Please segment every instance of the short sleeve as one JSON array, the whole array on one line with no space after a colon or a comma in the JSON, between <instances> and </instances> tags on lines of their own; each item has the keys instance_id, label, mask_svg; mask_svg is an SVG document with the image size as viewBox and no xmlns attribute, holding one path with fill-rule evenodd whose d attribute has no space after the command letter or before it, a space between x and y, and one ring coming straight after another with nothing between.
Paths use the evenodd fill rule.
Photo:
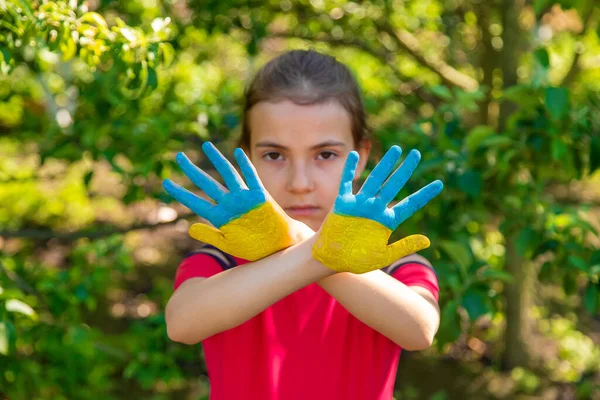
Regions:
<instances>
[{"instance_id":1,"label":"short sleeve","mask_svg":"<svg viewBox=\"0 0 600 400\"><path fill-rule=\"evenodd\" d=\"M189 279L197 277L201 277L208 278L224 270L223 269L219 262L215 258L208 254L202 253L194 253L184 258L179 265L176 272L174 286L175 290L184 282Z\"/></svg>"},{"instance_id":2,"label":"short sleeve","mask_svg":"<svg viewBox=\"0 0 600 400\"><path fill-rule=\"evenodd\" d=\"M388 273L393 277L408 286L420 286L425 288L430 291L436 300L437 302L439 299L439 289L438 280L434 270L428 266L418 262L410 261L392 267Z\"/></svg>"}]
</instances>

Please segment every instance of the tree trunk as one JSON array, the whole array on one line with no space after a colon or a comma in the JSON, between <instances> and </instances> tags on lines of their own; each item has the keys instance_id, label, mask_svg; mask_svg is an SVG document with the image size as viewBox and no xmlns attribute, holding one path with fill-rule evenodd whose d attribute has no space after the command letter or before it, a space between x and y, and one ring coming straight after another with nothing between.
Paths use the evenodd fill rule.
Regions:
<instances>
[{"instance_id":1,"label":"tree trunk","mask_svg":"<svg viewBox=\"0 0 600 400\"><path fill-rule=\"evenodd\" d=\"M506 235L505 270L513 275L513 281L505 286L506 313L505 350L503 356L503 365L507 370L518 366L531 368L536 359L532 341L532 327L529 314L532 304L532 295L537 277L536 270L532 262L519 255L516 249L518 230L510 230ZM517 84L518 78L517 71L520 55L523 48L522 42L525 35L520 29L518 19L524 5L524 0L502 0L502 37L503 41L502 64L503 88L509 87ZM498 124L500 133L505 129L507 118L515 109L515 105L509 102L502 102L500 109Z\"/></svg>"},{"instance_id":2,"label":"tree trunk","mask_svg":"<svg viewBox=\"0 0 600 400\"><path fill-rule=\"evenodd\" d=\"M521 43L526 34L520 30L518 18L522 11L524 4L524 0L502 0L502 38L503 42L502 57L502 67L503 87L506 88L515 85L518 81L517 69L519 64L520 55L523 49ZM498 125L501 131L504 129L507 117L516 109L516 105L511 102L504 102L501 103Z\"/></svg>"},{"instance_id":3,"label":"tree trunk","mask_svg":"<svg viewBox=\"0 0 600 400\"><path fill-rule=\"evenodd\" d=\"M492 40L493 36L490 32L490 26L492 22L494 10L498 7L497 1L481 2L477 7L478 21L478 25L482 32L482 37L480 43L482 47L480 55L480 64L482 68L483 75L481 84L487 87L485 97L480 104L479 111L479 124L489 125L493 127L497 127L497 120L490 117L490 105L492 104L493 74L495 69L500 67L501 61L500 52L494 49L492 45Z\"/></svg>"},{"instance_id":4,"label":"tree trunk","mask_svg":"<svg viewBox=\"0 0 600 400\"><path fill-rule=\"evenodd\" d=\"M532 349L532 326L529 312L532 305L532 295L534 288L535 277L536 272L533 263L518 254L516 247L517 234L516 232L506 236L505 270L513 276L513 281L505 286L506 312L505 349L502 362L503 367L509 370L518 366L531 367L534 360Z\"/></svg>"}]
</instances>

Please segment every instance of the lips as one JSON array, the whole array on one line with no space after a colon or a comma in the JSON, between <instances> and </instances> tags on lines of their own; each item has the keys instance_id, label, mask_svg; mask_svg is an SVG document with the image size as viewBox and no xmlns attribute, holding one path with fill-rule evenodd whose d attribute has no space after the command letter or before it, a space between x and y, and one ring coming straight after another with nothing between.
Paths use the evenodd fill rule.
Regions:
<instances>
[{"instance_id":1,"label":"lips","mask_svg":"<svg viewBox=\"0 0 600 400\"><path fill-rule=\"evenodd\" d=\"M285 210L289 215L294 216L310 216L316 214L319 210L320 208L316 206L308 205L296 205L289 207L285 208Z\"/></svg>"}]
</instances>

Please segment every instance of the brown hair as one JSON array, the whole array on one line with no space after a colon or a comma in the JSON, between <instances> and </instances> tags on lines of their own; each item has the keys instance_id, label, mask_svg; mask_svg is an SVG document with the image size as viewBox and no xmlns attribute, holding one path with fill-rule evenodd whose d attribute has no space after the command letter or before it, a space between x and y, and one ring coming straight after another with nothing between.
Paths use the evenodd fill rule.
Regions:
<instances>
[{"instance_id":1,"label":"brown hair","mask_svg":"<svg viewBox=\"0 0 600 400\"><path fill-rule=\"evenodd\" d=\"M242 121L242 131L239 143L240 147L248 149L250 144L249 112L254 105L262 101L275 102L285 100L289 100L299 105L308 105L336 101L346 110L351 118L352 133L355 147L359 146L363 140L369 137L371 131L366 122L365 112L359 87L349 68L331 56L319 53L312 50L291 50L276 57L261 67L246 89Z\"/></svg>"}]
</instances>

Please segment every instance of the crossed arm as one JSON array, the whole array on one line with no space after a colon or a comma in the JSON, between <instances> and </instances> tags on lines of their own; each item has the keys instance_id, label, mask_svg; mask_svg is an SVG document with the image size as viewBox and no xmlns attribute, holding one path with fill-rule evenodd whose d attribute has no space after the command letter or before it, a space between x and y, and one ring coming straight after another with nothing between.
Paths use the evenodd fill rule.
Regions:
<instances>
[{"instance_id":1,"label":"crossed arm","mask_svg":"<svg viewBox=\"0 0 600 400\"><path fill-rule=\"evenodd\" d=\"M163 184L170 194L199 215L208 219L215 228L198 223L191 227L189 235L213 245L230 254L253 261L241 268L235 268L205 279L194 278L181 285L169 301L166 312L168 334L173 340L191 344L241 324L288 295L315 281L341 303L349 312L405 349L414 350L430 346L439 323L439 310L432 295L423 288L408 287L379 269L429 246L429 241L424 235L413 235L388 245L389 237L396 227L439 194L444 186L439 180L431 183L391 208L387 207L412 174L420 159L420 152L412 150L397 170L393 168L403 151L394 145L376 166L356 196L352 189L359 154L353 151L347 158L334 206L318 232L308 232L300 242L296 241L294 223L267 193L254 168L240 148L234 152L248 186L229 162L208 142L202 148L223 177L229 191L191 163L184 155L178 155L178 161L190 179L214 200L213 204L167 180ZM259 225L265 221L270 221L264 228Z\"/></svg>"},{"instance_id":2,"label":"crossed arm","mask_svg":"<svg viewBox=\"0 0 600 400\"><path fill-rule=\"evenodd\" d=\"M281 299L309 284L316 282L343 305L355 317L407 350L420 350L430 346L439 324L439 310L432 294L422 287L408 287L379 269L365 274L336 273L311 257L311 249L316 237L312 237L298 244L257 261L246 264L240 268L233 268L208 278L192 278L182 284L174 293L166 306L166 319L168 334L172 340L188 344L195 344L213 335L235 327L250 319ZM419 262L427 262L422 256Z\"/></svg>"},{"instance_id":3,"label":"crossed arm","mask_svg":"<svg viewBox=\"0 0 600 400\"><path fill-rule=\"evenodd\" d=\"M420 286L407 286L381 270L376 270L363 274L356 274L341 272L321 280L317 283L347 309L355 317L382 334L406 350L422 350L431 346L434 337L439 327L440 317L439 307L431 292ZM401 263L411 260L428 265L428 261L424 257L414 254L402 259Z\"/></svg>"}]
</instances>

